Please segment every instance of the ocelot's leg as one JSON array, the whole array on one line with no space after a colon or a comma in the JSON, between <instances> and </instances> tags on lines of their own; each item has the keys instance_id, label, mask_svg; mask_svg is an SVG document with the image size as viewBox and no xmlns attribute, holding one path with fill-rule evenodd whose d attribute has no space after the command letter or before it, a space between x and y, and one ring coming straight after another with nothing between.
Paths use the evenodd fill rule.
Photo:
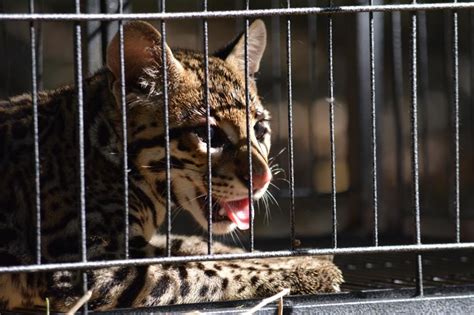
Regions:
<instances>
[{"instance_id":1,"label":"ocelot's leg","mask_svg":"<svg viewBox=\"0 0 474 315\"><path fill-rule=\"evenodd\" d=\"M92 296L89 306L94 309L106 309L128 307L154 306L170 304L230 300L270 296L288 287L292 294L306 294L338 291L342 280L341 272L332 262L312 257L298 257L296 258L249 260L210 262L193 262L177 264L160 264L148 266L130 267L121 267L97 270L89 272L89 280ZM63 299L51 298L52 305L55 309L68 310L72 303L71 295L66 298L63 294ZM58 288L54 287L50 291L50 296L58 296ZM74 294L70 290L68 294Z\"/></svg>"},{"instance_id":2,"label":"ocelot's leg","mask_svg":"<svg viewBox=\"0 0 474 315\"><path fill-rule=\"evenodd\" d=\"M123 307L153 306L180 303L187 303L265 297L278 292L285 288L289 288L292 294L306 294L326 292L337 292L342 281L341 272L330 260L313 257L296 257L292 258L282 258L224 261L194 262L174 264L159 264L148 266L127 266L87 271L89 287L92 293L89 308L102 310ZM82 295L81 272L62 271L46 274L42 273L25 275L0 275L0 302L4 303L5 308L21 308L44 307L46 298L49 299L52 310L68 311Z\"/></svg>"},{"instance_id":3,"label":"ocelot's leg","mask_svg":"<svg viewBox=\"0 0 474 315\"><path fill-rule=\"evenodd\" d=\"M330 260L317 257L298 257L296 258L282 258L224 261L214 262L193 262L177 264L161 264L137 267L118 267L88 271L88 282L92 295L89 305L91 309L111 309L121 307L131 307L239 299L263 297L276 293L285 288L289 288L293 294L302 294L338 291L343 278L339 270ZM3 308L21 308L44 307L46 298L50 300L52 310L68 311L82 295L81 272L60 271L47 274L0 275L0 302L4 303ZM202 238L173 235L171 241L172 254L176 256L189 255L207 254L207 243ZM163 256L167 238L159 236L142 247L131 248L131 253L137 252L146 257ZM214 241L214 253L242 253L242 249L229 247ZM135 240L135 245L141 242Z\"/></svg>"}]
</instances>

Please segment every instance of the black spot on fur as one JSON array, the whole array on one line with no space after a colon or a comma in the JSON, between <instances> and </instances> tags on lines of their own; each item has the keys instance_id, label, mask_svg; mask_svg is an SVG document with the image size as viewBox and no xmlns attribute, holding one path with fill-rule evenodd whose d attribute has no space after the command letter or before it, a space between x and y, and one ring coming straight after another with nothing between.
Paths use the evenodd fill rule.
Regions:
<instances>
[{"instance_id":1,"label":"black spot on fur","mask_svg":"<svg viewBox=\"0 0 474 315\"><path fill-rule=\"evenodd\" d=\"M229 282L230 281L226 278L225 277L222 281L222 288L223 290L227 289Z\"/></svg>"},{"instance_id":2,"label":"black spot on fur","mask_svg":"<svg viewBox=\"0 0 474 315\"><path fill-rule=\"evenodd\" d=\"M180 250L183 243L183 240L181 239L173 239L171 242L171 252L177 254L175 253L179 253Z\"/></svg>"},{"instance_id":3,"label":"black spot on fur","mask_svg":"<svg viewBox=\"0 0 474 315\"><path fill-rule=\"evenodd\" d=\"M190 150L187 145L186 145L182 139L181 138L178 142L178 147L177 145L178 150L185 152L191 151Z\"/></svg>"},{"instance_id":4,"label":"black spot on fur","mask_svg":"<svg viewBox=\"0 0 474 315\"><path fill-rule=\"evenodd\" d=\"M183 169L185 166L185 165L181 159L178 159L174 157L171 157L171 168L179 169Z\"/></svg>"},{"instance_id":5,"label":"black spot on fur","mask_svg":"<svg viewBox=\"0 0 474 315\"><path fill-rule=\"evenodd\" d=\"M217 275L217 272L213 270L209 269L208 269L204 271L204 274L209 277L213 277Z\"/></svg>"},{"instance_id":6,"label":"black spot on fur","mask_svg":"<svg viewBox=\"0 0 474 315\"><path fill-rule=\"evenodd\" d=\"M165 140L163 135L159 135L155 137L150 139L138 139L129 144L129 155L136 156L144 149L155 147L164 147ZM182 128L175 128L171 129L169 134L170 138L170 141L175 139L179 137L184 133L190 132L192 128L186 127Z\"/></svg>"},{"instance_id":7,"label":"black spot on fur","mask_svg":"<svg viewBox=\"0 0 474 315\"><path fill-rule=\"evenodd\" d=\"M203 285L200 290L199 293L199 295L203 297L207 295L205 294L207 294L209 289L208 285Z\"/></svg>"},{"instance_id":8,"label":"black spot on fur","mask_svg":"<svg viewBox=\"0 0 474 315\"><path fill-rule=\"evenodd\" d=\"M167 182L158 180L155 182L156 192L162 196L165 196L166 192L166 183Z\"/></svg>"},{"instance_id":9,"label":"black spot on fur","mask_svg":"<svg viewBox=\"0 0 474 315\"><path fill-rule=\"evenodd\" d=\"M171 278L167 275L163 275L158 281L155 286L150 293L150 295L156 298L158 298L165 294L169 287L171 282Z\"/></svg>"},{"instance_id":10,"label":"black spot on fur","mask_svg":"<svg viewBox=\"0 0 474 315\"><path fill-rule=\"evenodd\" d=\"M130 271L130 268L128 267L122 267L115 272L114 277L114 281L118 283L120 283L124 281L128 276Z\"/></svg>"},{"instance_id":11,"label":"black spot on fur","mask_svg":"<svg viewBox=\"0 0 474 315\"><path fill-rule=\"evenodd\" d=\"M148 267L139 266L141 267L136 267L136 274L134 279L127 287L122 293L117 300L117 308L130 307L132 302L135 300L145 284L147 271L148 271Z\"/></svg>"},{"instance_id":12,"label":"black spot on fur","mask_svg":"<svg viewBox=\"0 0 474 315\"><path fill-rule=\"evenodd\" d=\"M141 203L151 211L153 218L153 222L156 222L156 210L154 204L148 196L148 195L144 193L141 189L134 185L131 185L130 188L136 196Z\"/></svg>"},{"instance_id":13,"label":"black spot on fur","mask_svg":"<svg viewBox=\"0 0 474 315\"><path fill-rule=\"evenodd\" d=\"M247 287L243 286L239 288L237 292L239 294L243 292L246 288Z\"/></svg>"},{"instance_id":14,"label":"black spot on fur","mask_svg":"<svg viewBox=\"0 0 474 315\"><path fill-rule=\"evenodd\" d=\"M251 283L252 285L256 285L259 280L260 279L256 276L253 276L251 279Z\"/></svg>"},{"instance_id":15,"label":"black spot on fur","mask_svg":"<svg viewBox=\"0 0 474 315\"><path fill-rule=\"evenodd\" d=\"M139 236L136 236L131 239L130 239L129 243L131 247L138 248L142 248L148 245L148 243L143 237Z\"/></svg>"},{"instance_id":16,"label":"black spot on fur","mask_svg":"<svg viewBox=\"0 0 474 315\"><path fill-rule=\"evenodd\" d=\"M180 288L180 294L183 298L184 297L188 295L190 291L190 287L188 281L183 281Z\"/></svg>"},{"instance_id":17,"label":"black spot on fur","mask_svg":"<svg viewBox=\"0 0 474 315\"><path fill-rule=\"evenodd\" d=\"M267 291L269 290L266 289L264 284L260 284L256 289L256 293L257 291L258 293L267 295Z\"/></svg>"},{"instance_id":18,"label":"black spot on fur","mask_svg":"<svg viewBox=\"0 0 474 315\"><path fill-rule=\"evenodd\" d=\"M242 276L240 275L236 275L234 278L234 280L239 281L241 280Z\"/></svg>"},{"instance_id":19,"label":"black spot on fur","mask_svg":"<svg viewBox=\"0 0 474 315\"><path fill-rule=\"evenodd\" d=\"M185 164L189 164L194 165L200 166L198 165L193 161L188 159L182 158L181 157L181 162Z\"/></svg>"},{"instance_id":20,"label":"black spot on fur","mask_svg":"<svg viewBox=\"0 0 474 315\"><path fill-rule=\"evenodd\" d=\"M196 263L197 268L201 270L204 270L205 268L204 264L200 263Z\"/></svg>"},{"instance_id":21,"label":"black spot on fur","mask_svg":"<svg viewBox=\"0 0 474 315\"><path fill-rule=\"evenodd\" d=\"M181 280L183 280L187 279L188 275L188 273L186 267L184 265L180 265L179 267L178 265L178 269L179 275Z\"/></svg>"}]
</instances>

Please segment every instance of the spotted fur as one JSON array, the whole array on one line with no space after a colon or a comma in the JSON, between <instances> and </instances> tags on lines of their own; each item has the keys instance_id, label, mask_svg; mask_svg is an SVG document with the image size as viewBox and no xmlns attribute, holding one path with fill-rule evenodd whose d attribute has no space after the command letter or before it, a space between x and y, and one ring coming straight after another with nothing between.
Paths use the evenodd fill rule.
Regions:
<instances>
[{"instance_id":1,"label":"spotted fur","mask_svg":"<svg viewBox=\"0 0 474 315\"><path fill-rule=\"evenodd\" d=\"M102 310L107 309L263 297L289 287L294 294L337 291L342 280L341 273L330 259L300 257L296 258L166 264L135 267L117 267L87 271L92 296L88 305L93 309ZM125 25L125 80L127 86L126 101L128 124L130 256L134 258L161 256L165 254L165 239L160 233L165 216L166 176L162 80L163 56L160 33L147 23L133 22ZM124 258L124 239L122 163L122 142L118 37L112 40L108 50L107 67L84 81L84 105L87 256L88 261ZM39 140L41 172L41 263L80 261L80 242L77 93L73 85L39 94ZM171 50L165 45L168 79L171 169L171 198L173 210L184 209L206 230L207 145L206 112L204 88L203 54L186 50ZM35 202L32 100L30 95L22 95L0 102L0 266L35 264ZM213 137L211 141L213 201L217 202L247 198L249 185L247 174L249 169L246 128L245 87L243 56L244 39L240 36L228 46L209 58L209 99ZM62 272L0 275L0 308L43 308L47 297L53 310L68 310L82 295L80 272ZM254 21L249 30L249 81L252 169L254 176L254 195L257 200L265 193L271 176L268 164L270 137L269 114L261 104L253 77L259 66L266 40L265 27L261 21ZM172 235L171 245L172 255L198 255L207 253L207 244L198 237ZM236 228L235 224L219 214L218 206L214 215L214 234L229 233ZM213 246L214 253L240 253L240 249L228 247L217 242Z\"/></svg>"}]
</instances>

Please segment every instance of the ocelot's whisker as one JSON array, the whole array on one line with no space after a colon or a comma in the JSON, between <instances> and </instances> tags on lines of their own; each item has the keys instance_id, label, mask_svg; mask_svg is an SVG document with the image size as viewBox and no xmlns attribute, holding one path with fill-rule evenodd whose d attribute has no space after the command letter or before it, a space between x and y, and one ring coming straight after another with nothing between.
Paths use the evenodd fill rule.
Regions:
<instances>
[{"instance_id":1,"label":"ocelot's whisker","mask_svg":"<svg viewBox=\"0 0 474 315\"><path fill-rule=\"evenodd\" d=\"M272 164L275 160L278 157L283 153L286 151L286 147L283 148L276 154L269 158L269 165L273 165Z\"/></svg>"}]
</instances>

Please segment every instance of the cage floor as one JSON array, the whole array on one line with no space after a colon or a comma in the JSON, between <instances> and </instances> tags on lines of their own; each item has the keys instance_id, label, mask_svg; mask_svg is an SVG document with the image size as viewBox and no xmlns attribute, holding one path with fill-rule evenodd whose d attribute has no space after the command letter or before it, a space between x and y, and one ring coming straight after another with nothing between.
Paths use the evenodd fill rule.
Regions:
<instances>
[{"instance_id":1,"label":"cage floor","mask_svg":"<svg viewBox=\"0 0 474 315\"><path fill-rule=\"evenodd\" d=\"M389 289L414 288L416 284L415 280L416 270L416 255L407 253L395 253L397 254L357 255L351 255L335 257L335 263L340 267L344 274L345 282L342 288L343 291L354 291L372 289ZM435 287L458 286L462 286L469 285L474 287L474 251L445 251L447 252L427 253L422 254L423 268L423 283L425 288Z\"/></svg>"}]
</instances>

